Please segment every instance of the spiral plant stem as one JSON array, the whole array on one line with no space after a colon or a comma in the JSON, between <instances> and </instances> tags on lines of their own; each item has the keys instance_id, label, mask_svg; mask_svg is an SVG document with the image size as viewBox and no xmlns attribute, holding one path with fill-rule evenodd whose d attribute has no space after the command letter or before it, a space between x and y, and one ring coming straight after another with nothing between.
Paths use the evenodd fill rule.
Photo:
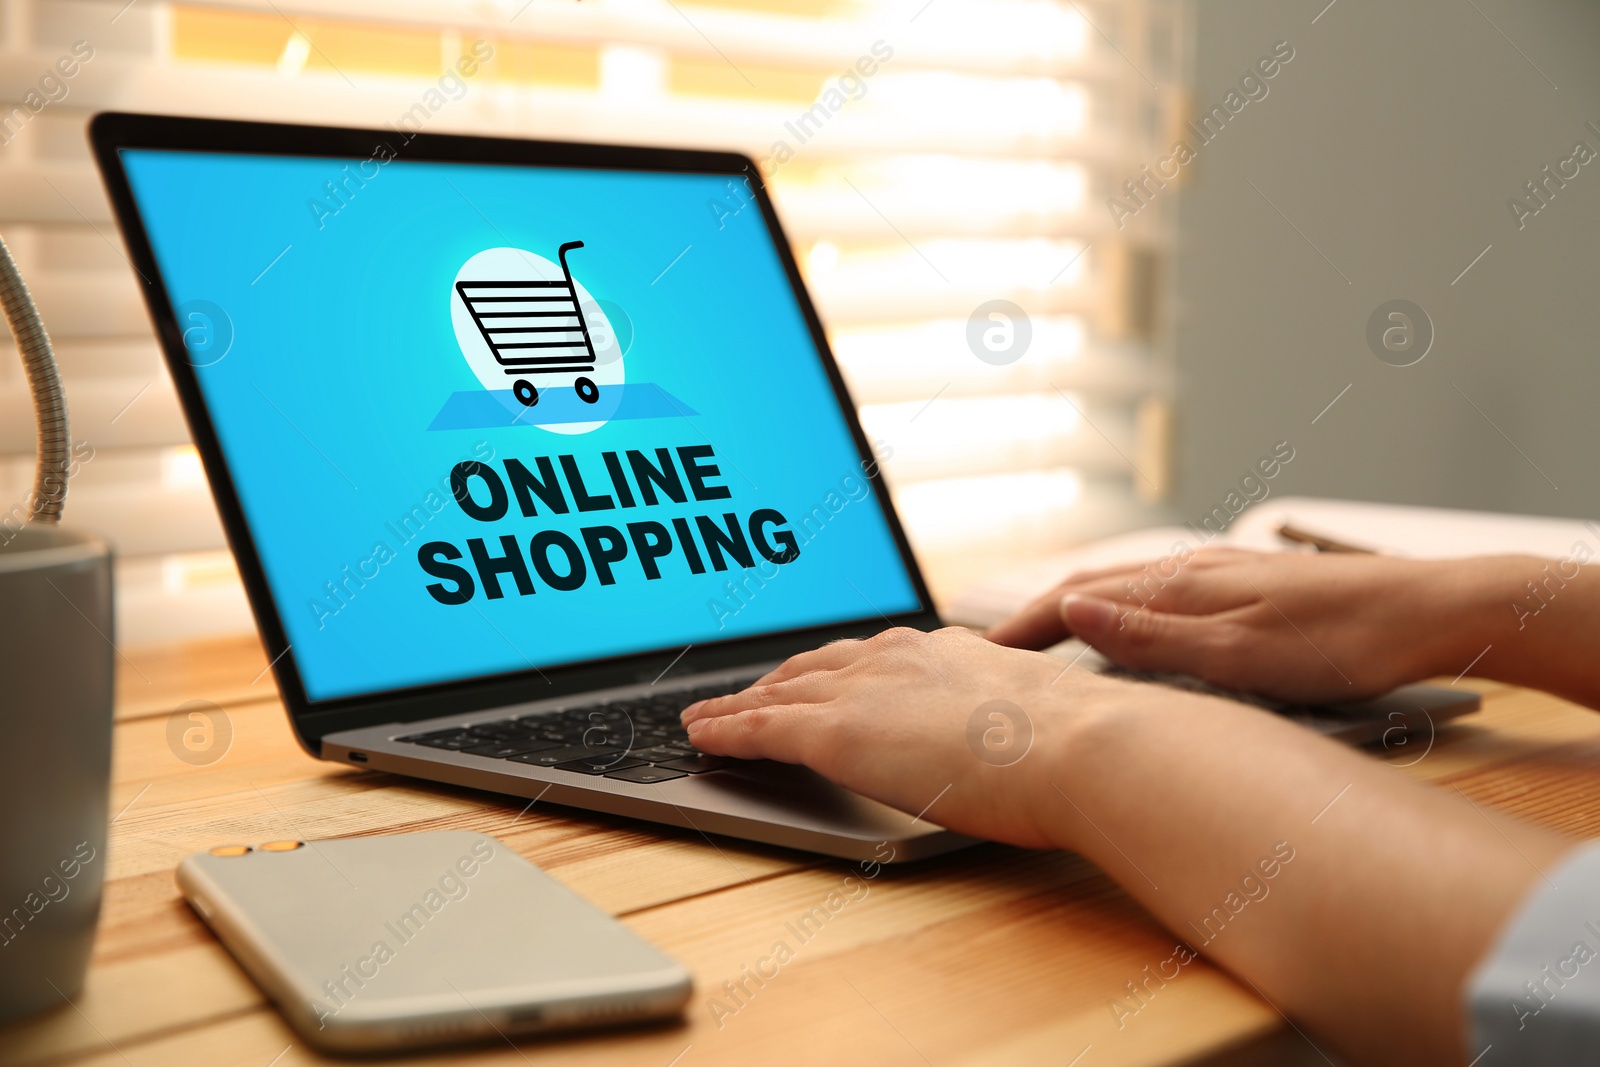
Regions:
<instances>
[{"instance_id":1,"label":"spiral plant stem","mask_svg":"<svg viewBox=\"0 0 1600 1067\"><path fill-rule=\"evenodd\" d=\"M34 406L38 446L35 482L31 500L30 521L52 524L59 522L65 499L70 458L70 441L65 397L51 343L36 307L4 240L0 238L0 302L24 363Z\"/></svg>"}]
</instances>

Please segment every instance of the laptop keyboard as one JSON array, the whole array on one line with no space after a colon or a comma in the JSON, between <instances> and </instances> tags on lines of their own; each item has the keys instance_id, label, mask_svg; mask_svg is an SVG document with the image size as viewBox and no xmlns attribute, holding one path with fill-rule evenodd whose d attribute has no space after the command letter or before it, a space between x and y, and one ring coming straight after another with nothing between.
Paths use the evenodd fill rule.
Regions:
<instances>
[{"instance_id":1,"label":"laptop keyboard","mask_svg":"<svg viewBox=\"0 0 1600 1067\"><path fill-rule=\"evenodd\" d=\"M396 738L402 742L640 784L652 784L720 770L734 761L698 753L680 722L681 711L694 701L738 691L750 683L746 680L541 712L463 727L454 727Z\"/></svg>"}]
</instances>

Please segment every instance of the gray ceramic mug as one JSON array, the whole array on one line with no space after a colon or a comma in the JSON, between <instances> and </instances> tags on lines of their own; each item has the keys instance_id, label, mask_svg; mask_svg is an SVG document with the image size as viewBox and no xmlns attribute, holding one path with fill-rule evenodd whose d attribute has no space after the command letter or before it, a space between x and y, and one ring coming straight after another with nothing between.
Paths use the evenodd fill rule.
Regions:
<instances>
[{"instance_id":1,"label":"gray ceramic mug","mask_svg":"<svg viewBox=\"0 0 1600 1067\"><path fill-rule=\"evenodd\" d=\"M83 984L100 907L105 873L113 693L112 555L107 545L94 537L34 523L18 531L0 525L0 718L5 734L0 743L0 1022L16 1018L75 999Z\"/></svg>"}]
</instances>

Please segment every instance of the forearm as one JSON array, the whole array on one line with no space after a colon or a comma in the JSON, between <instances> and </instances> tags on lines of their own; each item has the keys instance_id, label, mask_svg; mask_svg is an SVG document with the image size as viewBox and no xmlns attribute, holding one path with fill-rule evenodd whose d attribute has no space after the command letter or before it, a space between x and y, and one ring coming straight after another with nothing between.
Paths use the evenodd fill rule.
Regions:
<instances>
[{"instance_id":1,"label":"forearm","mask_svg":"<svg viewBox=\"0 0 1600 1067\"><path fill-rule=\"evenodd\" d=\"M1343 1049L1363 1062L1463 1062L1462 979L1530 887L1571 842L1516 823L1493 824L1465 800L1413 782L1385 766L1253 709L1185 694L1152 701L1146 693L1099 698L1106 706L1045 738L1054 778L1039 803L1050 809L1041 821L1056 842L1097 862L1189 945L1249 980L1279 1009L1340 1041Z\"/></svg>"},{"instance_id":2,"label":"forearm","mask_svg":"<svg viewBox=\"0 0 1600 1067\"><path fill-rule=\"evenodd\" d=\"M1472 675L1540 689L1600 710L1600 602L1600 567L1579 565L1573 557L1563 561L1523 556L1507 556L1465 561L1446 572L1444 599L1462 634L1453 657L1463 662L1452 671L1447 663L1438 663L1438 673L1454 673L1466 668L1466 660L1481 655L1471 667Z\"/></svg>"}]
</instances>

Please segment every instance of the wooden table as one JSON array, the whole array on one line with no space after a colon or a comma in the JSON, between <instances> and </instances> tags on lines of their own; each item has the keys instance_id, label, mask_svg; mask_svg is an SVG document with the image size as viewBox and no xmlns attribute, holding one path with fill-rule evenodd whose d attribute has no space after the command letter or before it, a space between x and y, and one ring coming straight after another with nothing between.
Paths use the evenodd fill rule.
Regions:
<instances>
[{"instance_id":1,"label":"wooden table","mask_svg":"<svg viewBox=\"0 0 1600 1067\"><path fill-rule=\"evenodd\" d=\"M323 1063L287 1027L179 897L171 873L183 855L220 843L450 829L492 833L690 967L698 987L681 1023L615 1033L521 1041L409 1058L408 1063L677 1065L776 1063L894 1065L1260 1063L1325 1062L1271 1008L1223 973L1200 962L1190 966L1120 1030L1107 1005L1144 967L1168 957L1175 940L1096 869L1074 856L989 846L882 874L754 994L736 1001L722 987L789 936L784 925L821 902L853 868L842 862L540 804L414 781L313 760L295 746L257 642L244 638L130 652L119 681L108 889L88 986L73 1005L0 1032L0 1064L186 1065ZM1456 786L1473 799L1572 833L1600 837L1600 716L1530 691L1484 684L1485 711L1442 731L1430 750L1402 750L1389 758L1418 777ZM168 748L168 722L175 709L197 699L220 706L234 731L227 754L209 766L190 766Z\"/></svg>"}]
</instances>

